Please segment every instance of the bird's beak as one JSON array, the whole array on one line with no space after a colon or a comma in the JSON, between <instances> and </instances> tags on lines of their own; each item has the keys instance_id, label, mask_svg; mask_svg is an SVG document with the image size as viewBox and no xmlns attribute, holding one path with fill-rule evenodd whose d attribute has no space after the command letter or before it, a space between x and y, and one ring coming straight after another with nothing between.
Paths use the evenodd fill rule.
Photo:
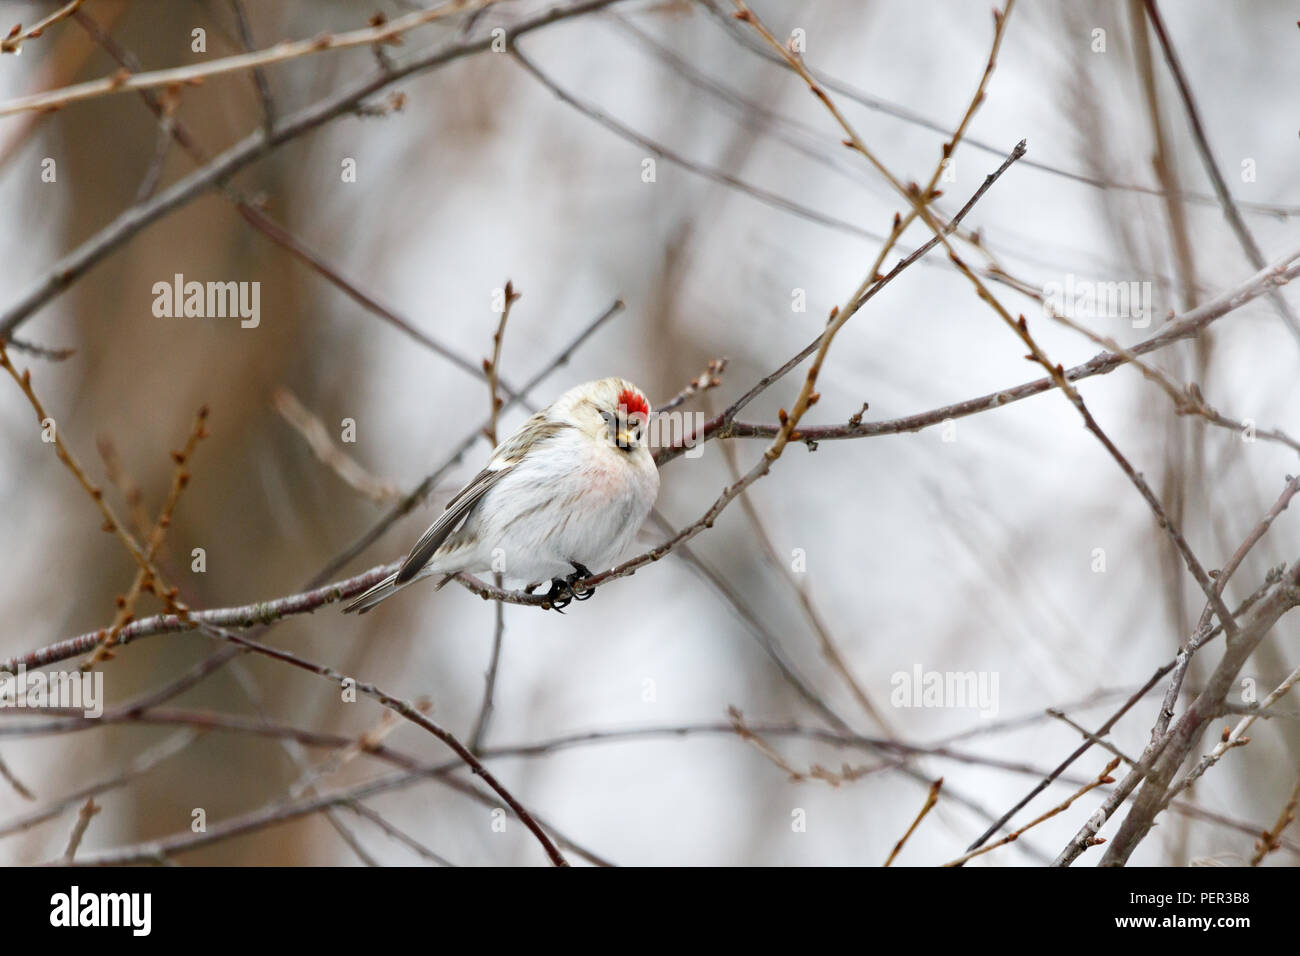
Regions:
<instances>
[{"instance_id":1,"label":"bird's beak","mask_svg":"<svg viewBox=\"0 0 1300 956\"><path fill-rule=\"evenodd\" d=\"M617 444L620 449L631 449L635 444L636 439L635 434L632 430L625 428L618 430L616 437Z\"/></svg>"}]
</instances>

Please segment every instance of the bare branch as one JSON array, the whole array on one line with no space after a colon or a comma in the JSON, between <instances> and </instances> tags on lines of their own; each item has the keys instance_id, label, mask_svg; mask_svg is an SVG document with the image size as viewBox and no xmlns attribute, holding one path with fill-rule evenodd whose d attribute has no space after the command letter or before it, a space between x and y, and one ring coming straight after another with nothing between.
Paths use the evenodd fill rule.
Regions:
<instances>
[{"instance_id":1,"label":"bare branch","mask_svg":"<svg viewBox=\"0 0 1300 956\"><path fill-rule=\"evenodd\" d=\"M1264 269L1265 259L1243 218L1215 159L1188 81L1167 31L1155 0L1144 0L1144 7L1153 30L1157 37L1187 113L1194 140L1224 213L1239 243L1255 269ZM1270 301L1294 338L1300 345L1300 320L1279 292L1274 290L1269 293Z\"/></svg>"},{"instance_id":2,"label":"bare branch","mask_svg":"<svg viewBox=\"0 0 1300 956\"><path fill-rule=\"evenodd\" d=\"M47 28L75 13L85 0L70 0L68 2L26 30L22 29L21 25L15 25L0 43L0 54L9 53L20 54L25 40L39 38Z\"/></svg>"},{"instance_id":3,"label":"bare branch","mask_svg":"<svg viewBox=\"0 0 1300 956\"><path fill-rule=\"evenodd\" d=\"M893 863L916 828L938 801L939 794L943 784L943 778L940 777L933 783L922 808L907 830L897 842L883 866L887 868Z\"/></svg>"},{"instance_id":4,"label":"bare branch","mask_svg":"<svg viewBox=\"0 0 1300 956\"><path fill-rule=\"evenodd\" d=\"M449 2L374 26L337 34L322 34L312 39L282 42L270 48L185 66L131 75L118 73L95 80L14 99L0 104L0 117L31 110L60 109L72 103L126 91L158 88L176 85L200 85L209 77L262 67L324 52L397 41L402 34L421 26L455 14L484 8L502 0L449 0ZM72 14L79 4L70 4L63 16Z\"/></svg>"},{"instance_id":5,"label":"bare branch","mask_svg":"<svg viewBox=\"0 0 1300 956\"><path fill-rule=\"evenodd\" d=\"M43 305L68 288L89 269L151 223L219 184L285 143L353 111L364 99L406 77L491 49L492 37L456 42L417 55L389 70L382 70L349 85L345 89L278 120L271 133L258 129L199 169L160 192L146 202L132 206L58 262L33 288L0 315L0 339L7 337ZM583 0L522 21L512 28L511 36L516 37L605 7L619 0Z\"/></svg>"}]
</instances>

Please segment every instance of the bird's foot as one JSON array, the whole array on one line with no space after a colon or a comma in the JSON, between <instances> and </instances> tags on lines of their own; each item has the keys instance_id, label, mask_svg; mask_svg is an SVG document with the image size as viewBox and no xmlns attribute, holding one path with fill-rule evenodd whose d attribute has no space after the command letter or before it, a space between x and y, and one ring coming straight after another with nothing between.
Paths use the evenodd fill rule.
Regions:
<instances>
[{"instance_id":1,"label":"bird's foot","mask_svg":"<svg viewBox=\"0 0 1300 956\"><path fill-rule=\"evenodd\" d=\"M572 586L567 579L556 578L551 581L550 590L543 596L544 608L553 609L560 613L571 603L575 596Z\"/></svg>"},{"instance_id":2,"label":"bird's foot","mask_svg":"<svg viewBox=\"0 0 1300 956\"><path fill-rule=\"evenodd\" d=\"M552 578L550 589L543 598L544 606L562 613L564 608L568 606L574 601L586 601L594 595L594 589L582 588L581 582L592 575L587 567L577 562L570 562L575 571L564 578Z\"/></svg>"},{"instance_id":3,"label":"bird's foot","mask_svg":"<svg viewBox=\"0 0 1300 956\"><path fill-rule=\"evenodd\" d=\"M574 601L585 601L594 596L594 589L584 589L580 591L578 587L579 582L592 576L590 570L585 566L577 562L571 562L575 570L573 574L569 575L565 580Z\"/></svg>"}]
</instances>

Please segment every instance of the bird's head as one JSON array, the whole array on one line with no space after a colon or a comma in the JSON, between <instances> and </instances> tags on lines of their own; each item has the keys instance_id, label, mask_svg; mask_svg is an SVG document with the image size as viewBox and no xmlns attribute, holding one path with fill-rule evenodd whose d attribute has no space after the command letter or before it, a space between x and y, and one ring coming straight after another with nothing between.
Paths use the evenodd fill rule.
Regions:
<instances>
[{"instance_id":1,"label":"bird's head","mask_svg":"<svg viewBox=\"0 0 1300 956\"><path fill-rule=\"evenodd\" d=\"M578 427L594 439L608 442L623 452L630 453L646 447L648 424L651 408L642 391L636 386L622 378L605 378L580 385L567 392L555 403L554 410L556 417Z\"/></svg>"}]
</instances>

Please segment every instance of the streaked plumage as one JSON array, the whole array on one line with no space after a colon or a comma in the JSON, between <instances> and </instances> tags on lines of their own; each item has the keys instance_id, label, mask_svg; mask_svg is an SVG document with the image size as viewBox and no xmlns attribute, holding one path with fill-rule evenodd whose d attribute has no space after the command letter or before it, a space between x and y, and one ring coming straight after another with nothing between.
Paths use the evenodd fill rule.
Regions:
<instances>
[{"instance_id":1,"label":"streaked plumage","mask_svg":"<svg viewBox=\"0 0 1300 956\"><path fill-rule=\"evenodd\" d=\"M344 609L364 612L415 580L428 576L499 570L510 580L531 586L571 576L579 564L595 572L607 569L627 549L652 506L658 491L658 473L645 442L645 424L651 410L639 388L620 378L607 378L575 387L538 413L496 447L486 468L453 497L442 514L418 541L398 571L366 592Z\"/></svg>"}]
</instances>

